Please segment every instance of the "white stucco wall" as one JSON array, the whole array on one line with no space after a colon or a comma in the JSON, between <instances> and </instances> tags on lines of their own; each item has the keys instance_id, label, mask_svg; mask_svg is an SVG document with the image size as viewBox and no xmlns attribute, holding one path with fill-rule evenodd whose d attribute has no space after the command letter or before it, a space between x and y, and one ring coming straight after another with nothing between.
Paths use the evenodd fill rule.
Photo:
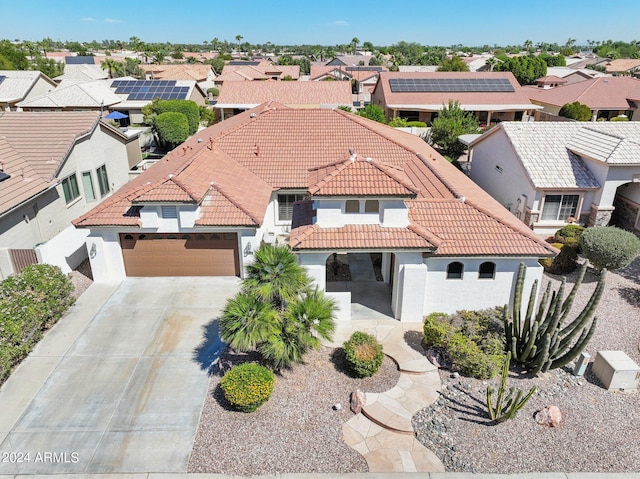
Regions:
<instances>
[{"instance_id":1,"label":"white stucco wall","mask_svg":"<svg viewBox=\"0 0 640 479\"><path fill-rule=\"evenodd\" d=\"M543 269L535 259L527 258L438 258L433 257L424 259L427 269L426 290L424 306L424 316L434 312L452 313L458 310L465 309L475 310L511 304L518 270L520 263L524 262L527 267L523 301L526 305L533 282L542 278ZM478 279L478 268L484 261L493 261L496 265L495 279ZM463 279L446 279L447 265L453 261L461 261L464 265Z\"/></svg>"},{"instance_id":2,"label":"white stucco wall","mask_svg":"<svg viewBox=\"0 0 640 479\"><path fill-rule=\"evenodd\" d=\"M85 240L90 231L83 229L76 229L74 226L70 225L57 235L45 243L36 247L36 254L39 262L59 266L64 273L69 273L78 266L87 258L87 251L85 248Z\"/></svg>"},{"instance_id":3,"label":"white stucco wall","mask_svg":"<svg viewBox=\"0 0 640 479\"><path fill-rule=\"evenodd\" d=\"M100 229L93 229L86 239L86 245L87 251L91 252L95 244L95 254L89 254L90 262L93 276L95 282L104 283L117 283L124 280L126 276L118 232L114 230Z\"/></svg>"},{"instance_id":4,"label":"white stucco wall","mask_svg":"<svg viewBox=\"0 0 640 479\"><path fill-rule=\"evenodd\" d=\"M534 209L535 190L528 178L526 173L504 131L499 130L485 138L472 149L471 179L502 204L510 207L510 212L515 212L518 205L518 199L520 199L520 210L524 212L524 206Z\"/></svg>"},{"instance_id":5,"label":"white stucco wall","mask_svg":"<svg viewBox=\"0 0 640 479\"><path fill-rule=\"evenodd\" d=\"M322 228L341 227L347 224L381 224L387 227L405 227L409 224L408 213L408 209L402 199L398 199L368 198L359 200L360 212L356 213L345 213L346 200L358 200L355 198L343 198L341 199L315 199L316 211L316 224ZM365 206L367 199L378 201L379 208L377 213L365 213Z\"/></svg>"}]
</instances>

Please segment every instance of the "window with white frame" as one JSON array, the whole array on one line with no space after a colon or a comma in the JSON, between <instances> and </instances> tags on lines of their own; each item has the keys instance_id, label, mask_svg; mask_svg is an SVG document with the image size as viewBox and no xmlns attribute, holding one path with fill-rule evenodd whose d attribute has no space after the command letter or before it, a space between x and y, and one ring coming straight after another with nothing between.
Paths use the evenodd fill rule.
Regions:
<instances>
[{"instance_id":1,"label":"window with white frame","mask_svg":"<svg viewBox=\"0 0 640 479\"><path fill-rule=\"evenodd\" d=\"M566 221L570 217L576 217L580 195L547 194L544 198L544 204L541 216L541 220L546 221Z\"/></svg>"},{"instance_id":2,"label":"window with white frame","mask_svg":"<svg viewBox=\"0 0 640 479\"><path fill-rule=\"evenodd\" d=\"M66 204L70 203L80 196L76 174L74 173L61 181L62 186Z\"/></svg>"},{"instance_id":3,"label":"window with white frame","mask_svg":"<svg viewBox=\"0 0 640 479\"><path fill-rule=\"evenodd\" d=\"M103 165L96 170L101 196L104 196L110 192L110 188L109 181L106 168L106 165Z\"/></svg>"},{"instance_id":4,"label":"window with white frame","mask_svg":"<svg viewBox=\"0 0 640 479\"><path fill-rule=\"evenodd\" d=\"M305 199L305 194L300 194L297 193L293 194L279 194L277 198L278 202L278 221L291 221L293 212L293 204L298 201L301 201Z\"/></svg>"}]
</instances>

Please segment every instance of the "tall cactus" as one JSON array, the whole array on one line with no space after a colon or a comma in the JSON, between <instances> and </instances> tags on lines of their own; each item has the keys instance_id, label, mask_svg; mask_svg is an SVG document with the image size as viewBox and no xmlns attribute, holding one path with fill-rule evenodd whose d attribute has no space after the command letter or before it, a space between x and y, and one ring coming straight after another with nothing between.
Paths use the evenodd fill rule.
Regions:
<instances>
[{"instance_id":1,"label":"tall cactus","mask_svg":"<svg viewBox=\"0 0 640 479\"><path fill-rule=\"evenodd\" d=\"M524 407L524 406L536 391L536 386L532 386L528 393L523 398L523 391L519 389L517 390L513 387L511 387L505 397L506 385L511 357L511 353L508 352L503 363L500 385L495 405L493 403L493 399L494 389L489 385L486 390L486 403L488 412L491 419L497 423L503 422L514 417L518 411Z\"/></svg>"},{"instance_id":2,"label":"tall cactus","mask_svg":"<svg viewBox=\"0 0 640 479\"><path fill-rule=\"evenodd\" d=\"M587 267L586 262L580 270L577 280L567 298L563 300L566 283L566 278L563 279L558 291L551 291L551 283L548 284L534 317L535 299L538 285L536 280L532 287L524 320L521 316L523 286L526 273L526 265L520 265L516 282L513 313L509 314L508 308L505 306L504 321L507 350L511 352L513 359L522 364L533 373L543 372L566 365L580 354L593 335L597 324L597 318L592 318L604 291L606 270L602 270L595 291L584 308L576 318L564 327L563 325L571 310L575 297L584 277Z\"/></svg>"}]
</instances>

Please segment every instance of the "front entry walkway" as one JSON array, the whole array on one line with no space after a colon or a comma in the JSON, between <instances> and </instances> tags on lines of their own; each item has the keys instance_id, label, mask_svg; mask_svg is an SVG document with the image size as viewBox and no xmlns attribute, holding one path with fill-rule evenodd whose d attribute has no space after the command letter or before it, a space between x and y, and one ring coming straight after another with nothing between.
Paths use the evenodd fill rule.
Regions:
<instances>
[{"instance_id":1,"label":"front entry walkway","mask_svg":"<svg viewBox=\"0 0 640 479\"><path fill-rule=\"evenodd\" d=\"M369 472L444 472L444 465L433 452L426 448L416 439L411 423L413 415L419 410L429 406L437 399L441 385L440 378L436 368L418 351L422 330L422 323L400 323L393 321L363 321L358 323L348 322L338 322L334 344L339 344L349 338L353 331L359 330L374 335L383 345L383 351L397 363L400 373L398 384L390 390L383 393L366 393L366 402L361 413L355 416L343 425L343 438L346 444L363 455L369 467Z\"/></svg>"}]
</instances>

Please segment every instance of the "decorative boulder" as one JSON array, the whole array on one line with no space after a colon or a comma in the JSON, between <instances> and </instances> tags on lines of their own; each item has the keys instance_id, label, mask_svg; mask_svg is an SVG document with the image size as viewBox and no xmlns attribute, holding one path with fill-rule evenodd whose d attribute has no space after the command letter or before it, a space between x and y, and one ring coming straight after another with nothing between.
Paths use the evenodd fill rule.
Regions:
<instances>
[{"instance_id":1,"label":"decorative boulder","mask_svg":"<svg viewBox=\"0 0 640 479\"><path fill-rule=\"evenodd\" d=\"M560 409L556 406L550 405L535 413L534 416L535 419L539 424L550 427L557 427L562 420L562 415Z\"/></svg>"},{"instance_id":2,"label":"decorative boulder","mask_svg":"<svg viewBox=\"0 0 640 479\"><path fill-rule=\"evenodd\" d=\"M350 407L351 411L358 415L361 412L362 408L365 404L366 400L366 395L359 389L351 393Z\"/></svg>"}]
</instances>

